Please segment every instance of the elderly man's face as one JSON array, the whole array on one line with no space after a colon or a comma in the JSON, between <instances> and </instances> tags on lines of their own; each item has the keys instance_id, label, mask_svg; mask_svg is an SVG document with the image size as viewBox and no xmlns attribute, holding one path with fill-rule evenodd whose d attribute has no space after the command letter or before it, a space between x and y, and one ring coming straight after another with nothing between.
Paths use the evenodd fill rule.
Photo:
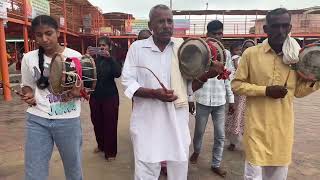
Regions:
<instances>
[{"instance_id":1,"label":"elderly man's face","mask_svg":"<svg viewBox=\"0 0 320 180\"><path fill-rule=\"evenodd\" d=\"M149 23L149 27L153 32L153 37L159 41L162 42L169 42L173 33L173 15L171 10L157 9L154 14L152 18Z\"/></svg>"},{"instance_id":2,"label":"elderly man's face","mask_svg":"<svg viewBox=\"0 0 320 180\"><path fill-rule=\"evenodd\" d=\"M288 13L284 13L286 14L276 15L272 15L269 24L265 25L264 28L265 33L267 33L269 41L270 42L273 44L275 44L282 45L287 37L289 33L291 30L292 26L290 21L290 17Z\"/></svg>"}]
</instances>

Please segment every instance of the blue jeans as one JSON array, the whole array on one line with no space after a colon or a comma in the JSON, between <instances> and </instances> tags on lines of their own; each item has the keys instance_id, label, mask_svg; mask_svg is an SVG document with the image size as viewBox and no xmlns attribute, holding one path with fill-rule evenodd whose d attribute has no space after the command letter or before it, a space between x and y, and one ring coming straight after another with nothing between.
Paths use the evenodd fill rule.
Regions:
<instances>
[{"instance_id":1,"label":"blue jeans","mask_svg":"<svg viewBox=\"0 0 320 180\"><path fill-rule=\"evenodd\" d=\"M67 180L82 180L81 154L82 138L82 132L80 119L79 117L70 119L60 119L56 120L44 118L27 113L26 124L26 133L25 156L25 180L45 180L48 178L49 164L52 154L54 143L55 143L58 149L63 163L65 174Z\"/></svg>"},{"instance_id":2,"label":"blue jeans","mask_svg":"<svg viewBox=\"0 0 320 180\"><path fill-rule=\"evenodd\" d=\"M214 127L214 143L212 153L212 162L211 166L214 167L220 167L221 160L222 160L224 144L225 136L225 105L219 106L207 106L197 103L196 106L196 114L195 119L196 119L194 135L193 144L194 148L194 152L199 153L200 153L202 143L203 135L205 131L209 115L210 113L211 115Z\"/></svg>"}]
</instances>

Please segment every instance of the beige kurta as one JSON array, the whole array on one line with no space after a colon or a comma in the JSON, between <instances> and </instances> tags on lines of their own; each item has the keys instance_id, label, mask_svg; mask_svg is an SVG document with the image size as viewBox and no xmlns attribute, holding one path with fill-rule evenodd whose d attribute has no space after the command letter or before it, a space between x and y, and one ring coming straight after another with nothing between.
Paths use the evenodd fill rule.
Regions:
<instances>
[{"instance_id":1,"label":"beige kurta","mask_svg":"<svg viewBox=\"0 0 320 180\"><path fill-rule=\"evenodd\" d=\"M271 48L269 44L266 42L257 46L247 49L242 56L239 67L232 82L233 91L238 94L247 96L247 105L245 122L244 143L246 156L246 160L254 165L263 166L284 166L290 164L291 159L294 131L294 122L293 101L294 97L302 97L311 93L320 88L319 82L312 87L310 87L311 82L302 81L297 75L295 71L291 70L289 66L284 64L282 60L282 56L278 56ZM287 83L288 93L285 98L277 99L266 97L265 92L267 86L276 85L284 85L290 70L290 75Z\"/></svg>"}]
</instances>

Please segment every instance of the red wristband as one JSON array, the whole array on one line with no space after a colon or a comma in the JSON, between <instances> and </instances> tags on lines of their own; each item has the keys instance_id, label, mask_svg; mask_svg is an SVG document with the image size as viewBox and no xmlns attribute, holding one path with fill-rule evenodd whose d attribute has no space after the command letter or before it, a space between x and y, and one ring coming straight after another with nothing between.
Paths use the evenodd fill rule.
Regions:
<instances>
[{"instance_id":1,"label":"red wristband","mask_svg":"<svg viewBox=\"0 0 320 180\"><path fill-rule=\"evenodd\" d=\"M206 72L197 79L203 82L203 83L207 82L208 79L207 74Z\"/></svg>"}]
</instances>

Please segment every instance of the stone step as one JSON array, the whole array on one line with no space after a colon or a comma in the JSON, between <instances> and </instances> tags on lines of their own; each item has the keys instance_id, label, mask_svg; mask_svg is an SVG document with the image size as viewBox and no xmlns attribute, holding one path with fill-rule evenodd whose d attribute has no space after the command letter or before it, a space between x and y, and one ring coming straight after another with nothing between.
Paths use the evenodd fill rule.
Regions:
<instances>
[{"instance_id":1,"label":"stone step","mask_svg":"<svg viewBox=\"0 0 320 180\"><path fill-rule=\"evenodd\" d=\"M20 83L21 81L21 74L9 74L9 79L10 83Z\"/></svg>"}]
</instances>

